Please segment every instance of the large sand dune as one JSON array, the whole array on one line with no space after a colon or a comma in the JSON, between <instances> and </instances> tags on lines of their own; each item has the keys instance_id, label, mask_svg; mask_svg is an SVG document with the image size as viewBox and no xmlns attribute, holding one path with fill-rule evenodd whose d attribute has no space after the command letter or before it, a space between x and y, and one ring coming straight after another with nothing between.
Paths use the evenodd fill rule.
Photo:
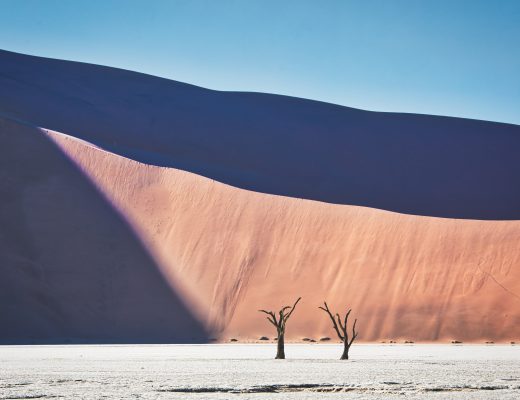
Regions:
<instances>
[{"instance_id":1,"label":"large sand dune","mask_svg":"<svg viewBox=\"0 0 520 400\"><path fill-rule=\"evenodd\" d=\"M360 207L329 204L245 191L177 169L148 166L88 146L68 137L51 132L47 133L130 221L160 264L173 285L193 304L200 318L224 336L251 338L270 333L271 327L257 309L278 307L301 295L303 301L288 330L289 338L331 334L328 320L316 307L325 299L338 310L351 305L360 321L361 340L395 339L434 340L512 340L520 338L520 221L474 221L412 216Z\"/></svg>"},{"instance_id":2,"label":"large sand dune","mask_svg":"<svg viewBox=\"0 0 520 400\"><path fill-rule=\"evenodd\" d=\"M157 265L127 223L105 198L49 138L36 129L0 118L0 343L61 343L65 342L98 343L135 343L196 342L208 340L203 327L185 306L183 302L165 282Z\"/></svg>"},{"instance_id":3,"label":"large sand dune","mask_svg":"<svg viewBox=\"0 0 520 400\"><path fill-rule=\"evenodd\" d=\"M1 173L0 234L0 341L140 341L177 341L204 340L206 328L223 337L254 338L272 334L270 325L256 309L278 307L304 296L288 328L287 337L332 335L327 318L317 307L324 299L337 310L352 306L363 340L405 339L430 341L454 339L468 341L520 339L520 220L520 158L520 130L518 126L440 117L373 113L283 96L215 92L127 71L0 52ZM481 219L456 219L409 215L359 206L355 204L419 214ZM331 204L308 199L320 199L343 204Z\"/></svg>"},{"instance_id":4,"label":"large sand dune","mask_svg":"<svg viewBox=\"0 0 520 400\"><path fill-rule=\"evenodd\" d=\"M267 193L345 204L366 206L411 214L472 219L520 219L520 185L516 184L520 175L520 127L515 125L423 115L369 112L310 100L258 93L219 92L138 73L100 66L34 57L0 51L0 113L60 132L65 132L121 155L146 163L183 169L239 187Z\"/></svg>"}]
</instances>

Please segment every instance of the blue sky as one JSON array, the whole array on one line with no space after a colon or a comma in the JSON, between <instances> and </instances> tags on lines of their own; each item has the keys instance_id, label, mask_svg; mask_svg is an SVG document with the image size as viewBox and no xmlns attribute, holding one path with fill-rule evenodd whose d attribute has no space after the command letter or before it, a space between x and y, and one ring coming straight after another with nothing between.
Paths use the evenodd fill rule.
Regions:
<instances>
[{"instance_id":1,"label":"blue sky","mask_svg":"<svg viewBox=\"0 0 520 400\"><path fill-rule=\"evenodd\" d=\"M410 112L457 116L520 124L520 0L471 1L455 0L360 0L356 1L226 0L189 1L33 0L0 0L0 48L30 54L109 65L153 74L214 89L271 92L315 99L371 110Z\"/></svg>"}]
</instances>

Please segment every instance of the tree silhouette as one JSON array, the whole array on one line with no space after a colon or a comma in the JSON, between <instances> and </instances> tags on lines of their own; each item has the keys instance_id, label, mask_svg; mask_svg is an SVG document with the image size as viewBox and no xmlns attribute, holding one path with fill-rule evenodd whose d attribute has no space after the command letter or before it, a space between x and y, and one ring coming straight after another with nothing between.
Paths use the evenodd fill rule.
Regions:
<instances>
[{"instance_id":1,"label":"tree silhouette","mask_svg":"<svg viewBox=\"0 0 520 400\"><path fill-rule=\"evenodd\" d=\"M351 309L348 310L342 322L342 320L337 312L334 317L325 301L324 303L324 307L320 306L318 308L326 312L329 316L333 324L333 327L337 334L339 338L344 344L344 350L340 360L349 360L349 350L352 344L357 337L359 332L356 332L356 327L357 319L355 319L352 328L352 335L349 339L349 335L347 331L348 319L351 312Z\"/></svg>"},{"instance_id":2,"label":"tree silhouette","mask_svg":"<svg viewBox=\"0 0 520 400\"><path fill-rule=\"evenodd\" d=\"M286 306L281 309L278 313L278 320L275 313L271 311L263 310L257 310L260 312L267 314L267 319L270 323L274 325L277 330L277 353L275 359L285 359L284 344L284 339L286 324L288 320L294 311L298 302L302 299L299 297L296 301L293 306Z\"/></svg>"}]
</instances>

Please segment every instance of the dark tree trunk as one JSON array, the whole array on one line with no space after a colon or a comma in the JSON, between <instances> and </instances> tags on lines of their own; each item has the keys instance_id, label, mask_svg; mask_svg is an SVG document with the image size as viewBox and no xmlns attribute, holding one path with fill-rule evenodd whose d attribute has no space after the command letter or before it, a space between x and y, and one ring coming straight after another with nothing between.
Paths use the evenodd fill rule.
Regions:
<instances>
[{"instance_id":1,"label":"dark tree trunk","mask_svg":"<svg viewBox=\"0 0 520 400\"><path fill-rule=\"evenodd\" d=\"M284 334L279 334L277 344L277 353L275 358L278 359L285 359L284 344Z\"/></svg>"},{"instance_id":2,"label":"dark tree trunk","mask_svg":"<svg viewBox=\"0 0 520 400\"><path fill-rule=\"evenodd\" d=\"M275 326L278 334L277 341L277 350L276 359L285 359L284 344L284 335L287 321L295 310L296 306L301 299L301 297L296 300L293 306L286 306L281 309L278 313L279 317L278 320L276 315L273 311L261 310L257 311L267 314L267 319L271 324Z\"/></svg>"},{"instance_id":3,"label":"dark tree trunk","mask_svg":"<svg viewBox=\"0 0 520 400\"><path fill-rule=\"evenodd\" d=\"M342 355L340 359L341 360L348 360L349 358L349 346L347 342L345 340L344 342L344 350Z\"/></svg>"},{"instance_id":4,"label":"dark tree trunk","mask_svg":"<svg viewBox=\"0 0 520 400\"><path fill-rule=\"evenodd\" d=\"M330 310L326 302L324 302L324 307L317 307L326 312L332 321L333 327L338 337L344 345L343 353L339 360L349 360L349 350L352 344L359 334L356 330L357 319L355 319L352 328L352 335L349 339L349 335L347 331L348 321L349 316L351 312L351 309L349 309L342 320L339 314L337 312L334 316Z\"/></svg>"}]
</instances>

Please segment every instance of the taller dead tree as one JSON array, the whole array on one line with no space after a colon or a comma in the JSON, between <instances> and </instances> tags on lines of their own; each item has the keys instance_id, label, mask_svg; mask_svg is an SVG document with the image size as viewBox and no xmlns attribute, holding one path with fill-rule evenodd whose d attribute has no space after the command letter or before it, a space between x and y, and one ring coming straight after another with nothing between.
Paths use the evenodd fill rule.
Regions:
<instances>
[{"instance_id":1,"label":"taller dead tree","mask_svg":"<svg viewBox=\"0 0 520 400\"><path fill-rule=\"evenodd\" d=\"M329 316L333 324L334 329L336 332L339 338L344 344L344 350L340 360L349 360L349 350L352 344L358 335L356 328L357 319L355 319L352 328L352 336L350 338L347 330L348 326L348 319L351 312L351 308L346 312L345 316L342 320L337 312L334 316L330 310L326 302L324 302L324 307L320 306L319 309L325 311Z\"/></svg>"},{"instance_id":2,"label":"taller dead tree","mask_svg":"<svg viewBox=\"0 0 520 400\"><path fill-rule=\"evenodd\" d=\"M277 353L275 359L285 359L284 344L284 339L286 324L288 320L294 311L298 302L302 299L299 297L296 301L293 306L286 306L281 309L278 313L278 319L274 312L265 310L260 310L258 311L267 314L267 319L270 323L274 325L277 330Z\"/></svg>"}]
</instances>

